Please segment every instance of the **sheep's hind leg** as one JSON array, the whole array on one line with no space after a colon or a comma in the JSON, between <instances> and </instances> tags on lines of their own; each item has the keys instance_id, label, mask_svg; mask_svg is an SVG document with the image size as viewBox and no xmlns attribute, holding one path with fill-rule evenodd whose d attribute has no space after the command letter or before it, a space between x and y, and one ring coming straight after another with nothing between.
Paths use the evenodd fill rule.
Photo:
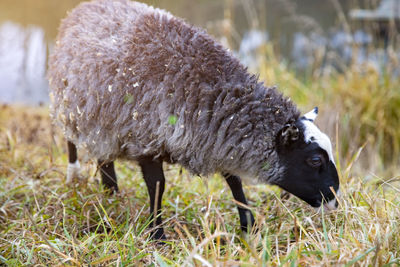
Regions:
<instances>
[{"instance_id":1,"label":"sheep's hind leg","mask_svg":"<svg viewBox=\"0 0 400 267\"><path fill-rule=\"evenodd\" d=\"M247 205L247 201L243 190L241 179L237 176L232 175L228 174L223 174L232 192L233 196L236 201L245 205ZM252 212L248 209L242 206L238 205L238 211L240 219L240 223L242 231L250 232L253 226L255 221Z\"/></svg>"},{"instance_id":2,"label":"sheep's hind leg","mask_svg":"<svg viewBox=\"0 0 400 267\"><path fill-rule=\"evenodd\" d=\"M162 225L161 227L162 221L160 213L161 213L161 201L165 186L165 179L162 167L162 161L158 160L154 160L150 157L146 157L139 160L139 164L141 168L145 182L146 183L150 199L150 213L152 223L150 226L155 228L152 233L152 239L162 240L166 239Z\"/></svg>"},{"instance_id":3,"label":"sheep's hind leg","mask_svg":"<svg viewBox=\"0 0 400 267\"><path fill-rule=\"evenodd\" d=\"M102 179L102 183L106 188L110 189L114 192L118 192L117 178L116 175L114 167L114 163L113 161L109 162L98 160L98 166L100 167L100 171Z\"/></svg>"},{"instance_id":4,"label":"sheep's hind leg","mask_svg":"<svg viewBox=\"0 0 400 267\"><path fill-rule=\"evenodd\" d=\"M72 182L74 178L79 178L80 164L77 157L77 149L75 145L72 142L68 141L67 140L68 158L67 177L66 182L68 183Z\"/></svg>"}]
</instances>

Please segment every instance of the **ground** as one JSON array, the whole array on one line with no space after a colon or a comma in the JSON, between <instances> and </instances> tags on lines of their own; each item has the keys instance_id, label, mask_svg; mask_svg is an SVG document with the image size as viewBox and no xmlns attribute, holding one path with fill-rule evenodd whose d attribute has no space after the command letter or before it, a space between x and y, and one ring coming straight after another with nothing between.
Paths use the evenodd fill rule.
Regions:
<instances>
[{"instance_id":1,"label":"ground","mask_svg":"<svg viewBox=\"0 0 400 267\"><path fill-rule=\"evenodd\" d=\"M399 177L382 177L373 173L359 174L352 170L357 161L357 153L346 162L338 166L342 191L338 210L329 213L317 212L295 197L283 194L278 188L265 185L246 185L245 190L256 219L256 231L250 234L241 234L236 207L228 187L220 176L204 177L194 176L175 165L165 165L167 184L163 199L163 211L164 225L168 239L163 245L149 239L148 200L146 187L136 164L131 162L118 162L116 166L121 192L115 195L108 194L101 185L95 161L80 153L82 167L81 180L71 185L65 184L67 160L65 140L59 130L51 125L47 107L30 107L2 105L0 109L0 264L12 266L32 265L113 266L139 266L143 265L172 266L188 265L193 266L322 266L352 265L365 266L391 266L400 265L400 210Z\"/></svg>"}]
</instances>

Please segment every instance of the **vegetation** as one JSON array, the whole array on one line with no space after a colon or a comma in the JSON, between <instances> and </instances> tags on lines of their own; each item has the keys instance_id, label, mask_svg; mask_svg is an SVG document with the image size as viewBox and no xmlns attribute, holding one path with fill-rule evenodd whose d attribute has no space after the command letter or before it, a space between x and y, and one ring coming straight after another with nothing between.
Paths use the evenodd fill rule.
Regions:
<instances>
[{"instance_id":1,"label":"vegetation","mask_svg":"<svg viewBox=\"0 0 400 267\"><path fill-rule=\"evenodd\" d=\"M121 192L116 195L109 195L100 184L96 163L81 153L82 179L75 184L66 186L65 181L67 158L65 141L59 130L51 125L47 107L0 106L0 265L17 266L43 266L56 265L79 266L287 266L400 266L400 167L400 80L389 73L379 74L373 67L353 64L341 73L321 74L317 65L302 81L284 64L278 60L270 44L265 44L259 52L260 66L257 71L268 85L279 85L279 89L293 98L305 112L317 105L321 109L316 122L333 140L341 185L338 210L329 213L317 212L299 199L285 194L278 188L265 185L246 185L245 190L256 219L257 231L250 234L241 233L236 207L228 187L219 175L207 178L195 176L175 165L165 165L167 183L163 199L163 219L168 241L162 245L149 239L149 211L147 191L137 164L118 161L116 165ZM168 119L172 125L177 119L172 117Z\"/></svg>"},{"instance_id":2,"label":"vegetation","mask_svg":"<svg viewBox=\"0 0 400 267\"><path fill-rule=\"evenodd\" d=\"M51 126L47 107L33 108L3 105L0 111L0 262L10 266L33 265L50 265L95 266L114 265L135 266L142 265L177 266L181 265L210 266L254 266L284 265L296 266L331 265L390 266L400 264L400 227L398 223L400 217L399 176L388 176L398 170L394 165L384 172L383 166L390 166L389 154L394 162L399 152L399 92L394 89L399 81L383 78L372 72L367 75L356 71L331 77L320 77L307 84L303 83L272 58L267 58L275 68L264 68L260 71L269 84L277 83L285 93L294 97L305 111L311 103L322 103L320 122L329 122L321 126L336 137L336 154L340 176L342 194L338 210L328 214L318 213L296 198L282 195L278 188L262 185L248 185L246 189L250 204L256 216L257 232L248 235L241 233L235 204L223 179L217 175L208 179L193 176L176 166L166 165L167 188L163 198L165 226L169 241L162 245L149 239L148 198L144 183L136 165L129 162L118 162L117 167L121 192L110 197L100 185L95 162L84 158L82 181L72 186L65 186L67 155L62 134Z\"/></svg>"}]
</instances>

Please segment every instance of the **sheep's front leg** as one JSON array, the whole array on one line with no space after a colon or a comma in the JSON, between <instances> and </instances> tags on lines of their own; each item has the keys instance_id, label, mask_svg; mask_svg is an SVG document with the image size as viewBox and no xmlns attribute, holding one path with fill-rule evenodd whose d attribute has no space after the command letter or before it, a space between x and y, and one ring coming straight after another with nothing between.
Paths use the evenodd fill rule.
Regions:
<instances>
[{"instance_id":1,"label":"sheep's front leg","mask_svg":"<svg viewBox=\"0 0 400 267\"><path fill-rule=\"evenodd\" d=\"M234 199L240 203L247 205L247 201L243 190L241 179L237 176L232 175L228 174L223 174L232 192ZM245 231L250 232L253 226L255 221L252 212L248 209L242 206L238 205L238 210L240 219L240 223L242 231Z\"/></svg>"},{"instance_id":2,"label":"sheep's front leg","mask_svg":"<svg viewBox=\"0 0 400 267\"><path fill-rule=\"evenodd\" d=\"M161 201L165 186L165 179L162 167L162 161L154 160L149 157L139 160L139 164L142 170L144 180L147 186L148 191L150 199L150 211L152 222L151 226L155 228L152 233L152 238L160 240L166 239L162 225L161 227L162 221L160 213L161 213Z\"/></svg>"},{"instance_id":3,"label":"sheep's front leg","mask_svg":"<svg viewBox=\"0 0 400 267\"><path fill-rule=\"evenodd\" d=\"M117 178L116 175L114 167L114 163L113 161L105 163L104 161L98 160L98 164L100 168L100 171L103 185L114 192L118 192Z\"/></svg>"}]
</instances>

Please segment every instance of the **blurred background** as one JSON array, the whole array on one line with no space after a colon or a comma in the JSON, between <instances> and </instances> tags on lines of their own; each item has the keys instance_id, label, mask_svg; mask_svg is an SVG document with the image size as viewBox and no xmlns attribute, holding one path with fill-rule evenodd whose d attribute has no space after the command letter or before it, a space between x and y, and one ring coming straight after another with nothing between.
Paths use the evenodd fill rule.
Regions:
<instances>
[{"instance_id":1,"label":"blurred background","mask_svg":"<svg viewBox=\"0 0 400 267\"><path fill-rule=\"evenodd\" d=\"M296 101L304 113L318 104L320 111L319 125L333 138L339 162L345 163L343 170L352 168L373 175L377 173L390 177L398 174L400 159L400 63L399 36L400 0L199 0L148 0L143 2L165 9L195 25L204 28L234 53L253 72L258 73L267 85L278 85L279 89ZM0 103L35 106L48 104L48 86L46 78L47 57L53 46L60 20L66 16L66 12L78 4L78 0L59 1L55 0L0 0Z\"/></svg>"}]
</instances>

